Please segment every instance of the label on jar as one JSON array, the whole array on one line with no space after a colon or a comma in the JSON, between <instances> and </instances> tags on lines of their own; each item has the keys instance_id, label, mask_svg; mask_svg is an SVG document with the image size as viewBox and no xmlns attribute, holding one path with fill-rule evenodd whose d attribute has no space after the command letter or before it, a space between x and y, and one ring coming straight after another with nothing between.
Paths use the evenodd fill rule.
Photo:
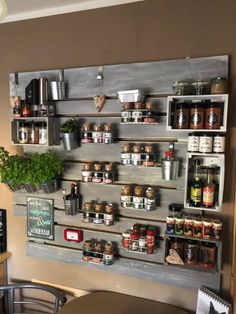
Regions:
<instances>
[{"instance_id":1,"label":"label on jar","mask_svg":"<svg viewBox=\"0 0 236 314\"><path fill-rule=\"evenodd\" d=\"M191 135L193 136L188 136L188 148L187 148L189 152L198 152L199 148L199 136L195 135Z\"/></svg>"},{"instance_id":2,"label":"label on jar","mask_svg":"<svg viewBox=\"0 0 236 314\"><path fill-rule=\"evenodd\" d=\"M131 155L131 159L134 160L141 160L141 154L139 153L132 153Z\"/></svg>"},{"instance_id":3,"label":"label on jar","mask_svg":"<svg viewBox=\"0 0 236 314\"><path fill-rule=\"evenodd\" d=\"M208 153L212 152L212 143L213 141L212 136L208 136L207 135L203 136L200 136L199 147L199 152Z\"/></svg>"},{"instance_id":4,"label":"label on jar","mask_svg":"<svg viewBox=\"0 0 236 314\"><path fill-rule=\"evenodd\" d=\"M40 128L39 131L39 144L45 144L47 140L47 130L43 128Z\"/></svg>"},{"instance_id":5,"label":"label on jar","mask_svg":"<svg viewBox=\"0 0 236 314\"><path fill-rule=\"evenodd\" d=\"M130 157L130 153L121 153L121 159L130 159L131 155Z\"/></svg>"},{"instance_id":6,"label":"label on jar","mask_svg":"<svg viewBox=\"0 0 236 314\"><path fill-rule=\"evenodd\" d=\"M28 128L22 127L19 129L19 143L23 144L28 143Z\"/></svg>"},{"instance_id":7,"label":"label on jar","mask_svg":"<svg viewBox=\"0 0 236 314\"><path fill-rule=\"evenodd\" d=\"M213 112L210 112L207 117L207 121L210 126L213 126L219 123L219 115Z\"/></svg>"},{"instance_id":8,"label":"label on jar","mask_svg":"<svg viewBox=\"0 0 236 314\"><path fill-rule=\"evenodd\" d=\"M213 152L220 153L224 153L225 149L225 137L223 136L216 136L214 137L213 146Z\"/></svg>"},{"instance_id":9,"label":"label on jar","mask_svg":"<svg viewBox=\"0 0 236 314\"><path fill-rule=\"evenodd\" d=\"M190 122L192 126L197 128L199 124L200 125L202 123L202 119L201 115L196 112L194 112L191 116L190 118Z\"/></svg>"},{"instance_id":10,"label":"label on jar","mask_svg":"<svg viewBox=\"0 0 236 314\"><path fill-rule=\"evenodd\" d=\"M132 114L133 119L134 118L138 118L142 117L142 111L133 111Z\"/></svg>"}]
</instances>

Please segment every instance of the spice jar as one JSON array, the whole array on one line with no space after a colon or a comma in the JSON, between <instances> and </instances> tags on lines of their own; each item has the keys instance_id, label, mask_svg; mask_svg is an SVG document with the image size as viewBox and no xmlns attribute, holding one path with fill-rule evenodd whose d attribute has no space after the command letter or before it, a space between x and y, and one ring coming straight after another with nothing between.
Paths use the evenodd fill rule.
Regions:
<instances>
[{"instance_id":1,"label":"spice jar","mask_svg":"<svg viewBox=\"0 0 236 314\"><path fill-rule=\"evenodd\" d=\"M121 199L120 197L121 202L121 206L125 208L129 208L132 207L132 189L130 185L124 185L126 186L122 186L121 193Z\"/></svg>"},{"instance_id":2,"label":"spice jar","mask_svg":"<svg viewBox=\"0 0 236 314\"><path fill-rule=\"evenodd\" d=\"M170 235L175 233L175 217L174 217L171 215L169 215L166 219L166 234L170 234Z\"/></svg>"},{"instance_id":3,"label":"spice jar","mask_svg":"<svg viewBox=\"0 0 236 314\"><path fill-rule=\"evenodd\" d=\"M204 109L202 103L198 101L194 102L193 100L190 110L190 129L203 129L204 127Z\"/></svg>"},{"instance_id":4,"label":"spice jar","mask_svg":"<svg viewBox=\"0 0 236 314\"><path fill-rule=\"evenodd\" d=\"M95 163L94 166L94 170L92 180L92 182L97 183L101 183L103 181L103 177L102 164L100 163Z\"/></svg>"},{"instance_id":5,"label":"spice jar","mask_svg":"<svg viewBox=\"0 0 236 314\"><path fill-rule=\"evenodd\" d=\"M87 223L91 223L93 220L93 216L92 218L91 213L93 209L93 204L89 202L85 202L87 203L84 203L83 214L83 222Z\"/></svg>"},{"instance_id":6,"label":"spice jar","mask_svg":"<svg viewBox=\"0 0 236 314\"><path fill-rule=\"evenodd\" d=\"M143 190L142 186L135 186L134 190L133 203L133 207L136 209L143 209L144 205Z\"/></svg>"},{"instance_id":7,"label":"spice jar","mask_svg":"<svg viewBox=\"0 0 236 314\"><path fill-rule=\"evenodd\" d=\"M130 233L129 246L129 250L132 251L137 251L138 249L138 244L139 236L136 232L132 232Z\"/></svg>"},{"instance_id":8,"label":"spice jar","mask_svg":"<svg viewBox=\"0 0 236 314\"><path fill-rule=\"evenodd\" d=\"M42 145L46 144L47 140L47 126L46 122L42 122L39 126L39 144L43 144Z\"/></svg>"},{"instance_id":9,"label":"spice jar","mask_svg":"<svg viewBox=\"0 0 236 314\"><path fill-rule=\"evenodd\" d=\"M113 205L110 203L109 205L108 203L105 207L104 222L105 225L108 226L113 225L114 223Z\"/></svg>"},{"instance_id":10,"label":"spice jar","mask_svg":"<svg viewBox=\"0 0 236 314\"><path fill-rule=\"evenodd\" d=\"M130 235L132 232L132 230L126 230L126 231L122 233L122 246L123 248L128 250L129 248L129 243Z\"/></svg>"},{"instance_id":11,"label":"spice jar","mask_svg":"<svg viewBox=\"0 0 236 314\"><path fill-rule=\"evenodd\" d=\"M82 177L82 182L91 182L92 180L92 173L91 168L92 170L92 164L90 163L85 163L87 164L83 164L83 167L81 175Z\"/></svg>"},{"instance_id":12,"label":"spice jar","mask_svg":"<svg viewBox=\"0 0 236 314\"><path fill-rule=\"evenodd\" d=\"M224 153L225 149L225 134L219 133L220 134L215 134L213 140L213 152L218 153Z\"/></svg>"},{"instance_id":13,"label":"spice jar","mask_svg":"<svg viewBox=\"0 0 236 314\"><path fill-rule=\"evenodd\" d=\"M146 113L144 118L143 121L147 123L153 123L157 120L156 119L154 115L153 108L153 104L150 102L146 102L145 106L146 110Z\"/></svg>"},{"instance_id":14,"label":"spice jar","mask_svg":"<svg viewBox=\"0 0 236 314\"><path fill-rule=\"evenodd\" d=\"M113 164L111 163L106 163L105 166L105 171L104 175L103 182L107 184L112 184L114 179L114 175L113 171L112 167L113 169Z\"/></svg>"},{"instance_id":15,"label":"spice jar","mask_svg":"<svg viewBox=\"0 0 236 314\"><path fill-rule=\"evenodd\" d=\"M103 130L103 142L104 144L108 144L112 143L112 129L111 124L106 123L105 125L104 123Z\"/></svg>"},{"instance_id":16,"label":"spice jar","mask_svg":"<svg viewBox=\"0 0 236 314\"><path fill-rule=\"evenodd\" d=\"M189 127L189 104L183 103L177 103L176 106L174 118L174 127L177 129L188 129Z\"/></svg>"},{"instance_id":17,"label":"spice jar","mask_svg":"<svg viewBox=\"0 0 236 314\"><path fill-rule=\"evenodd\" d=\"M10 97L10 104L12 108L12 115L14 118L18 118L21 117L21 97L19 96L14 96Z\"/></svg>"},{"instance_id":18,"label":"spice jar","mask_svg":"<svg viewBox=\"0 0 236 314\"><path fill-rule=\"evenodd\" d=\"M205 118L205 128L208 129L220 129L221 121L221 115L222 107L220 102L210 102L207 107L206 109Z\"/></svg>"},{"instance_id":19,"label":"spice jar","mask_svg":"<svg viewBox=\"0 0 236 314\"><path fill-rule=\"evenodd\" d=\"M130 149L131 149L129 144L126 144L122 146L121 159L121 164L124 165L129 165L131 162L131 158Z\"/></svg>"},{"instance_id":20,"label":"spice jar","mask_svg":"<svg viewBox=\"0 0 236 314\"><path fill-rule=\"evenodd\" d=\"M202 221L200 219L196 218L195 218L193 222L193 236L197 238L201 238L202 236Z\"/></svg>"},{"instance_id":21,"label":"spice jar","mask_svg":"<svg viewBox=\"0 0 236 314\"><path fill-rule=\"evenodd\" d=\"M195 95L201 95L208 94L209 90L209 83L204 81L199 80L197 81L196 81L192 83L191 84L192 88L193 86L193 91Z\"/></svg>"},{"instance_id":22,"label":"spice jar","mask_svg":"<svg viewBox=\"0 0 236 314\"><path fill-rule=\"evenodd\" d=\"M213 140L213 136L212 135L208 133L203 133L205 134L201 134L199 138L199 152L206 153L211 153L212 151Z\"/></svg>"},{"instance_id":23,"label":"spice jar","mask_svg":"<svg viewBox=\"0 0 236 314\"><path fill-rule=\"evenodd\" d=\"M216 77L211 80L210 89L211 94L225 94L227 91L227 82L225 78L221 77Z\"/></svg>"},{"instance_id":24,"label":"spice jar","mask_svg":"<svg viewBox=\"0 0 236 314\"><path fill-rule=\"evenodd\" d=\"M18 139L19 137L19 142L20 144L24 144L28 143L29 137L29 127L27 123L23 122L22 121L19 125L19 134Z\"/></svg>"},{"instance_id":25,"label":"spice jar","mask_svg":"<svg viewBox=\"0 0 236 314\"><path fill-rule=\"evenodd\" d=\"M155 239L155 234L154 230L148 229L147 232L146 236L147 246L147 254L152 254L154 253Z\"/></svg>"},{"instance_id":26,"label":"spice jar","mask_svg":"<svg viewBox=\"0 0 236 314\"><path fill-rule=\"evenodd\" d=\"M132 149L131 158L131 164L137 166L137 165L141 165L142 164L141 157L141 146L139 145L133 145Z\"/></svg>"},{"instance_id":27,"label":"spice jar","mask_svg":"<svg viewBox=\"0 0 236 314\"><path fill-rule=\"evenodd\" d=\"M95 224L99 224L103 223L104 216L103 213L103 208L101 203L96 203L94 204L95 214L95 218L93 219L93 223Z\"/></svg>"},{"instance_id":28,"label":"spice jar","mask_svg":"<svg viewBox=\"0 0 236 314\"><path fill-rule=\"evenodd\" d=\"M183 95L187 95L189 92L189 84L188 82L180 81L174 81L172 85L173 94L179 96Z\"/></svg>"},{"instance_id":29,"label":"spice jar","mask_svg":"<svg viewBox=\"0 0 236 314\"><path fill-rule=\"evenodd\" d=\"M93 125L92 138L92 142L95 143L102 143L103 139L103 132L101 130L101 126L99 124L95 124Z\"/></svg>"},{"instance_id":30,"label":"spice jar","mask_svg":"<svg viewBox=\"0 0 236 314\"><path fill-rule=\"evenodd\" d=\"M188 264L197 264L198 252L198 246L196 242L197 241L190 240L185 243L184 246L184 261Z\"/></svg>"},{"instance_id":31,"label":"spice jar","mask_svg":"<svg viewBox=\"0 0 236 314\"><path fill-rule=\"evenodd\" d=\"M187 150L190 152L198 152L199 150L199 134L197 133L189 133L188 136L188 145Z\"/></svg>"},{"instance_id":32,"label":"spice jar","mask_svg":"<svg viewBox=\"0 0 236 314\"><path fill-rule=\"evenodd\" d=\"M200 247L199 254L199 263L203 268L207 268L207 269L216 267L215 266L216 258L216 245L213 243L206 242L202 242Z\"/></svg>"},{"instance_id":33,"label":"spice jar","mask_svg":"<svg viewBox=\"0 0 236 314\"><path fill-rule=\"evenodd\" d=\"M103 254L103 261L104 265L112 265L114 262L113 247L111 242L109 242L105 244Z\"/></svg>"},{"instance_id":34,"label":"spice jar","mask_svg":"<svg viewBox=\"0 0 236 314\"><path fill-rule=\"evenodd\" d=\"M220 240L222 236L222 222L219 220L213 220L212 228L213 236L215 239L216 240Z\"/></svg>"},{"instance_id":35,"label":"spice jar","mask_svg":"<svg viewBox=\"0 0 236 314\"><path fill-rule=\"evenodd\" d=\"M81 143L87 144L85 143L91 143L92 141L92 130L91 132L89 124L86 123L82 125L81 130Z\"/></svg>"},{"instance_id":36,"label":"spice jar","mask_svg":"<svg viewBox=\"0 0 236 314\"><path fill-rule=\"evenodd\" d=\"M123 109L121 111L121 123L124 123L131 122L132 118L132 113L131 108L132 110L133 106L131 103L123 103L122 107Z\"/></svg>"},{"instance_id":37,"label":"spice jar","mask_svg":"<svg viewBox=\"0 0 236 314\"><path fill-rule=\"evenodd\" d=\"M149 167L153 167L154 165L154 156L153 145L146 145L144 148L144 152L146 153L142 154L141 155L142 165Z\"/></svg>"},{"instance_id":38,"label":"spice jar","mask_svg":"<svg viewBox=\"0 0 236 314\"><path fill-rule=\"evenodd\" d=\"M181 217L181 212L183 208L183 204L174 203L170 203L172 204L169 204L169 215L173 216L174 217Z\"/></svg>"},{"instance_id":39,"label":"spice jar","mask_svg":"<svg viewBox=\"0 0 236 314\"><path fill-rule=\"evenodd\" d=\"M93 251L93 244L91 240L86 240L85 242L84 240L83 247L83 253L82 260L88 262L92 256L93 254L92 249Z\"/></svg>"},{"instance_id":40,"label":"spice jar","mask_svg":"<svg viewBox=\"0 0 236 314\"><path fill-rule=\"evenodd\" d=\"M143 122L142 111L142 107L143 107L141 102L136 102L134 105L134 110L132 112L132 122L138 123L139 122Z\"/></svg>"},{"instance_id":41,"label":"spice jar","mask_svg":"<svg viewBox=\"0 0 236 314\"><path fill-rule=\"evenodd\" d=\"M184 218L180 217L176 217L175 220L175 234L178 235L183 235L184 233Z\"/></svg>"},{"instance_id":42,"label":"spice jar","mask_svg":"<svg viewBox=\"0 0 236 314\"><path fill-rule=\"evenodd\" d=\"M148 188L146 191L146 196L144 200L145 208L145 210L151 211L149 210L155 210L156 201L155 196L155 192L153 188L149 187Z\"/></svg>"},{"instance_id":43,"label":"spice jar","mask_svg":"<svg viewBox=\"0 0 236 314\"><path fill-rule=\"evenodd\" d=\"M191 237L193 236L193 220L191 216L186 216L184 219L184 236Z\"/></svg>"},{"instance_id":44,"label":"spice jar","mask_svg":"<svg viewBox=\"0 0 236 314\"><path fill-rule=\"evenodd\" d=\"M203 221L202 232L202 236L204 239L208 239L208 240L212 239L213 229L213 225L212 221L206 218L204 218Z\"/></svg>"},{"instance_id":45,"label":"spice jar","mask_svg":"<svg viewBox=\"0 0 236 314\"><path fill-rule=\"evenodd\" d=\"M93 259L92 258L93 263L99 264L102 263L103 259L103 247L101 243L102 242L96 242L94 246Z\"/></svg>"}]
</instances>

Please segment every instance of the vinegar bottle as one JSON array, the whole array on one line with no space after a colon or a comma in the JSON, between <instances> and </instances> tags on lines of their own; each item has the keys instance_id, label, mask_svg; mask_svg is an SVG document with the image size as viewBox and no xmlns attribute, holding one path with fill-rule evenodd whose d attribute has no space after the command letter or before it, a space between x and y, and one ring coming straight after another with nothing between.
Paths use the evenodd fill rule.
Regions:
<instances>
[{"instance_id":1,"label":"vinegar bottle","mask_svg":"<svg viewBox=\"0 0 236 314\"><path fill-rule=\"evenodd\" d=\"M202 184L200 174L200 163L201 163L200 159L195 159L194 162L194 172L193 179L190 185L190 200L191 206L195 207L199 207L201 206L202 198Z\"/></svg>"},{"instance_id":2,"label":"vinegar bottle","mask_svg":"<svg viewBox=\"0 0 236 314\"><path fill-rule=\"evenodd\" d=\"M211 208L214 206L215 194L215 185L213 184L212 177L213 174L212 169L209 169L207 175L207 180L203 187L203 196L202 205L207 208Z\"/></svg>"}]
</instances>

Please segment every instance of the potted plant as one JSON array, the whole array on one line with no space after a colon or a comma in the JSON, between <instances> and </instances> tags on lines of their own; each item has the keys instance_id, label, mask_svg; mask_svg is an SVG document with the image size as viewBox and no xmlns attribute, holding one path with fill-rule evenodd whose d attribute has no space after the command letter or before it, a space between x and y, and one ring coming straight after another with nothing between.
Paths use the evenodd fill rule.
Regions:
<instances>
[{"instance_id":1,"label":"potted plant","mask_svg":"<svg viewBox=\"0 0 236 314\"><path fill-rule=\"evenodd\" d=\"M60 127L60 131L62 135L62 139L65 151L66 150L72 150L78 147L78 137L77 126L77 122L76 120L71 118L71 119L66 120L64 123L62 123Z\"/></svg>"},{"instance_id":2,"label":"potted plant","mask_svg":"<svg viewBox=\"0 0 236 314\"><path fill-rule=\"evenodd\" d=\"M32 153L30 158L28 172L28 178L31 183L38 185L42 188L45 193L50 193L55 192L58 186L58 177L62 174L63 168L63 162L61 156L55 152L49 152L43 153Z\"/></svg>"}]
</instances>

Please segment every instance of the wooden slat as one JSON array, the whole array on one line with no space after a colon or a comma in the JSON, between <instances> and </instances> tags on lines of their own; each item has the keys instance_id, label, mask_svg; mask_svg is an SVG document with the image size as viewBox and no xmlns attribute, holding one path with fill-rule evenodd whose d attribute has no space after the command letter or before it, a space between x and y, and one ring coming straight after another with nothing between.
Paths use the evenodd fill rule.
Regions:
<instances>
[{"instance_id":1,"label":"wooden slat","mask_svg":"<svg viewBox=\"0 0 236 314\"><path fill-rule=\"evenodd\" d=\"M137 277L142 278L146 280L157 281L165 284L176 285L179 287L183 287L197 289L202 285L215 289L220 289L220 274L193 270L180 267L172 267L150 263L151 262L136 261L125 258L120 258L115 264L108 266L91 264L82 261L82 252L77 250L65 248L59 248L52 245L45 245L37 243L27 242L26 247L27 255L40 259L53 260L66 263L74 264L90 269Z\"/></svg>"}]
</instances>

